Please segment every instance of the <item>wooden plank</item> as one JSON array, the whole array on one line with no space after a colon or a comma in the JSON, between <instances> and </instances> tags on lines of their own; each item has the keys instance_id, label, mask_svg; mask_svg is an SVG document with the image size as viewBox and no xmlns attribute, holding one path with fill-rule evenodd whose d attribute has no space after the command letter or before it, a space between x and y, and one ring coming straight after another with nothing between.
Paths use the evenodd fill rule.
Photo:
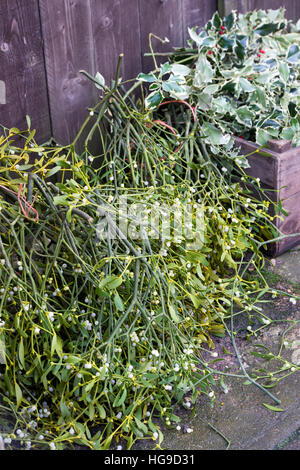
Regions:
<instances>
[{"instance_id":1,"label":"wooden plank","mask_svg":"<svg viewBox=\"0 0 300 470\"><path fill-rule=\"evenodd\" d=\"M197 26L201 27L205 25L209 19L211 19L213 15L218 9L218 0L199 2L199 0L182 0L183 14L183 30L184 42L186 43L187 39L189 39L188 31L188 27L192 27Z\"/></svg>"},{"instance_id":2,"label":"wooden plank","mask_svg":"<svg viewBox=\"0 0 300 470\"><path fill-rule=\"evenodd\" d=\"M116 70L119 56L122 52L124 55L122 63L120 76L124 79L129 79L136 78L142 67L141 58L140 33L139 16L139 0L126 0L126 2L117 0L91 0L92 22L92 28L94 41L95 59L95 64L96 68L105 78L108 83L115 78Z\"/></svg>"},{"instance_id":3,"label":"wooden plank","mask_svg":"<svg viewBox=\"0 0 300 470\"><path fill-rule=\"evenodd\" d=\"M299 0L290 0L286 1L280 0L219 0L219 10L222 15L227 15L231 10L236 10L242 13L256 9L264 9L262 10L274 9L275 10L283 6L286 10L286 17L295 21L299 20L300 12L300 4Z\"/></svg>"},{"instance_id":4,"label":"wooden plank","mask_svg":"<svg viewBox=\"0 0 300 470\"><path fill-rule=\"evenodd\" d=\"M286 235L290 235L300 233L300 191L287 199L282 200L283 207L287 212L289 216L284 216L283 220L278 220L276 223L282 233ZM280 254L289 249L300 243L300 235L299 236L286 238L277 243L277 253Z\"/></svg>"},{"instance_id":5,"label":"wooden plank","mask_svg":"<svg viewBox=\"0 0 300 470\"><path fill-rule=\"evenodd\" d=\"M262 187L267 190L267 194L273 201L277 202L281 201L283 209L289 214L281 220L276 218L274 222L277 228L285 235L291 235L296 233L300 233L300 193L299 189L300 153L299 147L297 148L291 147L290 141L279 141L273 140L268 142L268 148L261 150L268 152L270 156L266 156L262 155L258 152L248 158L251 168L246 170L249 175L260 178L262 182ZM290 237L271 244L269 248L271 256L278 256L296 245L300 243L300 235L295 237ZM251 142L235 137L235 144L240 146L241 154L248 154L258 149L257 145ZM270 210L270 215L275 215L271 205ZM254 195L258 198L258 193Z\"/></svg>"},{"instance_id":6,"label":"wooden plank","mask_svg":"<svg viewBox=\"0 0 300 470\"><path fill-rule=\"evenodd\" d=\"M277 189L277 171L278 161L277 154L268 149L267 151L271 156L265 156L258 153L259 146L254 143L241 138L235 137L235 146L240 148L240 155L249 155L248 160L250 165L249 169L245 170L247 174L260 178L261 182L271 188Z\"/></svg>"},{"instance_id":7,"label":"wooden plank","mask_svg":"<svg viewBox=\"0 0 300 470\"><path fill-rule=\"evenodd\" d=\"M251 9L250 0L219 0L218 3L218 8L221 16L225 16L229 14L231 11L236 10L241 13L245 13Z\"/></svg>"},{"instance_id":8,"label":"wooden plank","mask_svg":"<svg viewBox=\"0 0 300 470\"><path fill-rule=\"evenodd\" d=\"M279 178L278 183L280 190L281 197L284 199L289 198L295 194L299 191L299 184L300 162L300 151L299 146L283 153L279 158ZM300 204L300 198L299 201Z\"/></svg>"},{"instance_id":9,"label":"wooden plank","mask_svg":"<svg viewBox=\"0 0 300 470\"><path fill-rule=\"evenodd\" d=\"M73 140L87 115L87 107L91 106L97 102L97 90L91 82L79 72L82 68L91 74L95 74L94 55L94 45L91 21L93 13L91 9L90 0L40 0L40 8L44 41L46 65L53 133L54 138L61 144L68 144Z\"/></svg>"},{"instance_id":10,"label":"wooden plank","mask_svg":"<svg viewBox=\"0 0 300 470\"><path fill-rule=\"evenodd\" d=\"M257 144L235 137L235 145L240 148L241 155L249 155L248 160L251 168L245 170L247 174L260 178L262 185L272 188L280 192L281 199L285 199L289 198L299 191L300 153L299 148L291 148L290 142L286 141L272 141L261 150L264 153L269 153L265 156L258 151L259 147Z\"/></svg>"},{"instance_id":11,"label":"wooden plank","mask_svg":"<svg viewBox=\"0 0 300 470\"><path fill-rule=\"evenodd\" d=\"M51 134L44 60L40 24L38 0L29 0L22 2L15 0L0 0L0 84L2 81L2 96L0 104L0 122L7 127L27 128L26 115L30 116L33 128L37 130L37 142L42 143L50 138Z\"/></svg>"},{"instance_id":12,"label":"wooden plank","mask_svg":"<svg viewBox=\"0 0 300 470\"><path fill-rule=\"evenodd\" d=\"M181 0L140 0L139 4L140 8L141 47L142 49L142 54L150 52L149 43L149 35L151 32L163 40L166 36L169 40L169 43L163 44L158 39L153 39L152 42L154 52L171 52L173 47L183 46L183 24L182 5ZM154 69L154 64L151 57L145 57L143 54L142 63L143 72L146 72ZM167 58L158 58L158 63L164 62Z\"/></svg>"}]
</instances>

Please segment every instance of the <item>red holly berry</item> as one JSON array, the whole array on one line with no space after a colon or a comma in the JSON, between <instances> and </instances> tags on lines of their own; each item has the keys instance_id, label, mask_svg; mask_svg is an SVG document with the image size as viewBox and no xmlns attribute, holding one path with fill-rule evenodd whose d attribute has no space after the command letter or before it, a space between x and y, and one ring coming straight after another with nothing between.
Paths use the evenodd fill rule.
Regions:
<instances>
[{"instance_id":1,"label":"red holly berry","mask_svg":"<svg viewBox=\"0 0 300 470\"><path fill-rule=\"evenodd\" d=\"M208 52L208 55L211 55L212 53L212 51L210 49Z\"/></svg>"},{"instance_id":2,"label":"red holly berry","mask_svg":"<svg viewBox=\"0 0 300 470\"><path fill-rule=\"evenodd\" d=\"M219 34L222 35L225 33L222 31L220 31Z\"/></svg>"},{"instance_id":3,"label":"red holly berry","mask_svg":"<svg viewBox=\"0 0 300 470\"><path fill-rule=\"evenodd\" d=\"M261 54L259 52L258 57L261 57Z\"/></svg>"},{"instance_id":4,"label":"red holly berry","mask_svg":"<svg viewBox=\"0 0 300 470\"><path fill-rule=\"evenodd\" d=\"M221 30L225 30L226 29L225 26L221 26Z\"/></svg>"},{"instance_id":5,"label":"red holly berry","mask_svg":"<svg viewBox=\"0 0 300 470\"><path fill-rule=\"evenodd\" d=\"M260 49L259 52L263 54L265 53L265 50Z\"/></svg>"}]
</instances>

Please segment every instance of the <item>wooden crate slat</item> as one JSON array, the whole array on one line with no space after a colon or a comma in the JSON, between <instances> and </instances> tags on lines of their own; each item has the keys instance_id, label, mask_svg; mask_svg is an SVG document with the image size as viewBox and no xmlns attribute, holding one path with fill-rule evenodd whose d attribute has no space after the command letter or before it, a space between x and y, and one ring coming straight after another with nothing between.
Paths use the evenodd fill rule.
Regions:
<instances>
[{"instance_id":1,"label":"wooden crate slat","mask_svg":"<svg viewBox=\"0 0 300 470\"><path fill-rule=\"evenodd\" d=\"M282 200L288 198L295 194L299 191L299 177L300 167L299 148L291 148L290 142L284 141L273 141L267 148L261 149L262 155L259 150L260 148L257 144L239 138L235 138L235 145L239 147L242 155L249 155L248 160L251 168L246 170L247 174L254 175L259 178L263 184L280 191ZM276 153L276 147L278 151Z\"/></svg>"},{"instance_id":2,"label":"wooden crate slat","mask_svg":"<svg viewBox=\"0 0 300 470\"><path fill-rule=\"evenodd\" d=\"M269 149L264 149L265 154L267 151L270 156L266 156L262 155L258 152L259 146L256 144L240 138L235 138L235 146L240 148L240 155L249 155L248 160L251 168L246 170L246 173L253 175L261 179L262 183L272 188L277 188L277 176L276 167L277 161L274 157L275 154Z\"/></svg>"},{"instance_id":3,"label":"wooden crate slat","mask_svg":"<svg viewBox=\"0 0 300 470\"><path fill-rule=\"evenodd\" d=\"M292 196L286 199L282 198L282 204L284 208L288 215L283 217L283 221L278 219L277 225L280 230L284 235L288 235L288 237L283 239L274 246L276 256L277 256L294 247L300 243L300 235L294 236L290 236L296 234L300 234L300 191Z\"/></svg>"},{"instance_id":4,"label":"wooden crate slat","mask_svg":"<svg viewBox=\"0 0 300 470\"><path fill-rule=\"evenodd\" d=\"M281 197L284 199L288 198L296 194L300 189L299 181L300 169L300 151L299 147L290 150L284 153L280 157L280 163L279 180L278 184L281 192Z\"/></svg>"},{"instance_id":5,"label":"wooden crate slat","mask_svg":"<svg viewBox=\"0 0 300 470\"><path fill-rule=\"evenodd\" d=\"M279 230L288 237L272 244L270 248L270 253L274 256L278 256L294 246L300 244L300 235L290 236L294 234L300 233L300 187L299 183L300 165L300 148L291 147L291 143L287 141L278 141L274 140L270 141L266 148L261 149L258 145L239 138L235 138L235 145L239 146L241 154L247 155L252 151L258 150L253 156L248 157L251 167L245 171L247 174L261 179L261 185L267 192L266 194L274 201L278 203L280 201L284 210L289 214L287 215L280 214L283 219L275 218L274 223ZM267 156L258 152L269 153ZM273 209L270 215L274 215ZM259 196L255 192L254 195Z\"/></svg>"},{"instance_id":6,"label":"wooden crate slat","mask_svg":"<svg viewBox=\"0 0 300 470\"><path fill-rule=\"evenodd\" d=\"M37 139L39 143L43 142L49 139L51 135L51 131L48 102L44 58L43 54L38 2L37 0L28 0L24 3L16 0L0 0L0 79L5 85L5 95L0 102L0 122L7 127L17 127L22 130L27 128L26 115L30 116L33 128L37 130Z\"/></svg>"}]
</instances>

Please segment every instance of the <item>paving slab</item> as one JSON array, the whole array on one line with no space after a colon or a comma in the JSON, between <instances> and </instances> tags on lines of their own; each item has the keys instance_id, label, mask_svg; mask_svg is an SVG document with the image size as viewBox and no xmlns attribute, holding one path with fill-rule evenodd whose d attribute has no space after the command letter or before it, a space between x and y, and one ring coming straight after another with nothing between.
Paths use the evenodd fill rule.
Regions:
<instances>
[{"instance_id":1,"label":"paving slab","mask_svg":"<svg viewBox=\"0 0 300 470\"><path fill-rule=\"evenodd\" d=\"M291 250L272 260L269 266L270 271L281 276L283 278L287 280L300 286L300 248L298 248Z\"/></svg>"}]
</instances>

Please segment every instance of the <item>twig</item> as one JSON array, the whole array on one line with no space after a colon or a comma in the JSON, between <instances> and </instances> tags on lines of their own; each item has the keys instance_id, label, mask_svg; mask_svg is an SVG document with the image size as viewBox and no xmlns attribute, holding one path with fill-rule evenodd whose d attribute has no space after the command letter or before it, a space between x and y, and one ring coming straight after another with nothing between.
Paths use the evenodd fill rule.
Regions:
<instances>
[{"instance_id":1,"label":"twig","mask_svg":"<svg viewBox=\"0 0 300 470\"><path fill-rule=\"evenodd\" d=\"M212 423L207 422L208 426L210 427L226 441L227 445L226 450L229 450L231 443L231 441L219 430L211 424Z\"/></svg>"}]
</instances>

